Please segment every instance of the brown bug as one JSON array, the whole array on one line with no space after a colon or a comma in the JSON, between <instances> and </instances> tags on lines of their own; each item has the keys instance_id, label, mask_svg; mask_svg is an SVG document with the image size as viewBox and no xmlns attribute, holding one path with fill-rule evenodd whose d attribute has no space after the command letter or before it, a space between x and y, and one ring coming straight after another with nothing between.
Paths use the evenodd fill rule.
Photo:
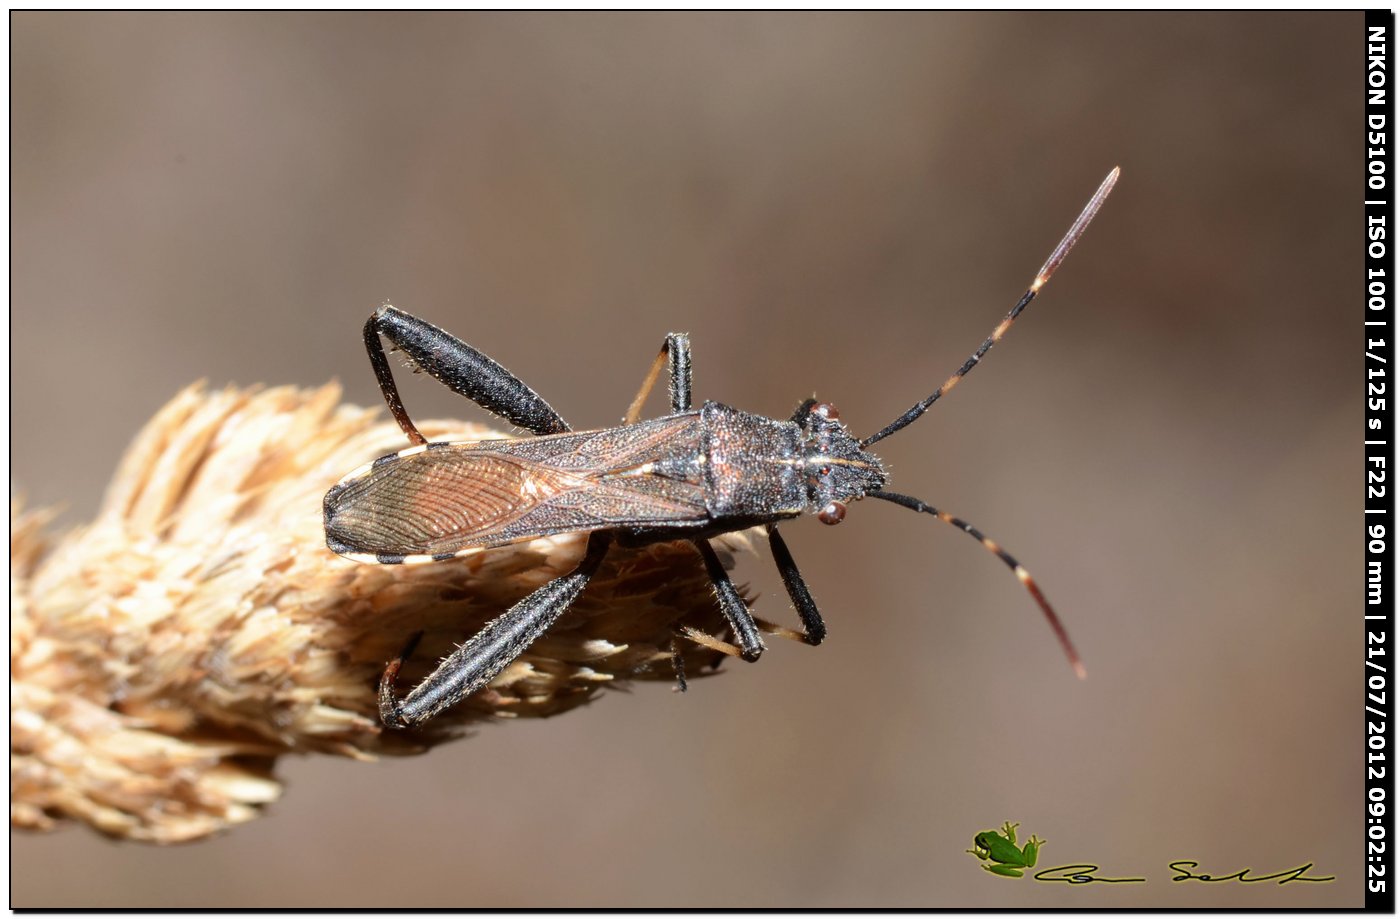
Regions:
<instances>
[{"instance_id":1,"label":"brown bug","mask_svg":"<svg viewBox=\"0 0 1400 919\"><path fill-rule=\"evenodd\" d=\"M872 496L934 516L971 534L1012 569L1043 610L1078 675L1083 667L1058 618L1026 570L1004 550L964 521L909 496L885 490L886 472L868 447L912 423L980 361L1050 278L1100 208L1120 175L1116 167L1103 182L1012 310L956 372L934 392L876 433L858 441L849 433L831 404L808 399L785 422L751 414L712 401L692 410L689 339L685 334L669 334L620 427L575 432L544 400L495 361L444 331L386 304L363 327L367 351L389 409L414 446L380 458L350 473L324 496L324 519L328 548L350 558L384 565L440 561L557 533L589 532L587 551L577 568L538 589L482 628L401 701L394 693L395 679L417 638L387 667L380 684L381 718L387 727L404 727L426 720L481 688L545 632L574 601L598 569L609 547L688 539L698 548L738 647L699 634L689 636L753 662L765 649L756 623L707 540L720 534L764 525L774 558L810 645L822 642L826 627L776 524L810 512L826 524L840 523L850 501ZM538 435L527 439L429 444L410 419L402 404L379 336L389 339L415 366L499 417ZM638 416L664 364L669 367L671 415L641 422Z\"/></svg>"}]
</instances>

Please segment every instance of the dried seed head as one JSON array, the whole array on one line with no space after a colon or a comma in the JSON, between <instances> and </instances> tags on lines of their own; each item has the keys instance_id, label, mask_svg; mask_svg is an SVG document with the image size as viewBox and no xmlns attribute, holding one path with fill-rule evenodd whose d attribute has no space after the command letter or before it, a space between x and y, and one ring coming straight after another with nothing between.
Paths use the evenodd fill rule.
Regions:
<instances>
[{"instance_id":1,"label":"dried seed head","mask_svg":"<svg viewBox=\"0 0 1400 919\"><path fill-rule=\"evenodd\" d=\"M558 714L594 699L601 688L637 678L671 681L670 638L680 626L723 635L724 625L694 547L681 542L613 552L573 609L486 689L415 732L387 732L378 727L375 688L382 669L416 630L427 633L402 678L405 686L423 675L441 656L531 590L573 567L583 553L584 538L572 535L537 540L458 560L414 567L364 565L338 557L325 548L320 499L346 470L403 446L403 433L371 410L340 404L338 387L210 390L197 384L177 395L140 433L119 466L96 521L47 544L42 530L52 515L11 506L12 825L39 829L72 817L115 836L158 842L192 840L254 816L281 792L271 773L277 757L288 752L324 752L360 758L421 751L483 720ZM496 437L480 426L429 422L420 427L431 440ZM701 675L723 656L712 650L681 641L688 676Z\"/></svg>"}]
</instances>

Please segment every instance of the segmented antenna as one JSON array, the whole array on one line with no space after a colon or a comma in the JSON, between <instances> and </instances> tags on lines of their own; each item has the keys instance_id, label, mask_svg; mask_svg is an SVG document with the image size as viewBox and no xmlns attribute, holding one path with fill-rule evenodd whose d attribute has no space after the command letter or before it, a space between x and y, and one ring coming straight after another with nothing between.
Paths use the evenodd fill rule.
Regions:
<instances>
[{"instance_id":1,"label":"segmented antenna","mask_svg":"<svg viewBox=\"0 0 1400 919\"><path fill-rule=\"evenodd\" d=\"M910 496L882 490L871 492L867 496L883 499L915 511L929 514L961 530L980 542L982 546L1002 560L1013 572L1030 593L1047 618L1078 678L1085 679L1087 672L1063 625L1027 570L998 544L965 521Z\"/></svg>"},{"instance_id":2,"label":"segmented antenna","mask_svg":"<svg viewBox=\"0 0 1400 919\"><path fill-rule=\"evenodd\" d=\"M929 397L915 405L883 429L861 441L860 446L864 448L891 435L916 420L936 401L955 386L1003 336L1019 315L1048 281L1083 233L1102 205L1118 179L1121 170L1115 167L1104 180L1040 270L1030 286L1008 314L964 364Z\"/></svg>"}]
</instances>

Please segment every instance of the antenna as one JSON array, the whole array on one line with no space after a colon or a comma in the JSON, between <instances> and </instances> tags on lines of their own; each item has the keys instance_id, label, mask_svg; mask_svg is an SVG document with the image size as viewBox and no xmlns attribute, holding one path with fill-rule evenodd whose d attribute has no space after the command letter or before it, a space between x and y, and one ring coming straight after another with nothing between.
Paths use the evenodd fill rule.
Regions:
<instances>
[{"instance_id":1,"label":"antenna","mask_svg":"<svg viewBox=\"0 0 1400 919\"><path fill-rule=\"evenodd\" d=\"M861 441L860 446L864 448L898 431L918 418L935 402L958 383L1002 337L1025 308L1036 296L1067 256L1103 204L1119 177L1120 169L1116 166L1102 182L1071 227L1039 271L1030 286L1009 313L959 369L926 399L918 403L881 430Z\"/></svg>"}]
</instances>

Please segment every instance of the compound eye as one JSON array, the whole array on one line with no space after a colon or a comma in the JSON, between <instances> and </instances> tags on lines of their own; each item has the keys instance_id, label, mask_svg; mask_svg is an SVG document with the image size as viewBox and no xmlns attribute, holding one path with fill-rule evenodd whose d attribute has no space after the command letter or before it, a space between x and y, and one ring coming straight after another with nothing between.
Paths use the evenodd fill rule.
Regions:
<instances>
[{"instance_id":1,"label":"compound eye","mask_svg":"<svg viewBox=\"0 0 1400 919\"><path fill-rule=\"evenodd\" d=\"M846 514L846 508L845 504L839 501L831 501L825 505L818 514L818 519L825 524L830 525L834 525L840 523L844 518Z\"/></svg>"},{"instance_id":2,"label":"compound eye","mask_svg":"<svg viewBox=\"0 0 1400 919\"><path fill-rule=\"evenodd\" d=\"M812 413L816 414L827 420L834 421L839 420L839 413L837 409L833 404L825 402L819 402L811 408Z\"/></svg>"}]
</instances>

